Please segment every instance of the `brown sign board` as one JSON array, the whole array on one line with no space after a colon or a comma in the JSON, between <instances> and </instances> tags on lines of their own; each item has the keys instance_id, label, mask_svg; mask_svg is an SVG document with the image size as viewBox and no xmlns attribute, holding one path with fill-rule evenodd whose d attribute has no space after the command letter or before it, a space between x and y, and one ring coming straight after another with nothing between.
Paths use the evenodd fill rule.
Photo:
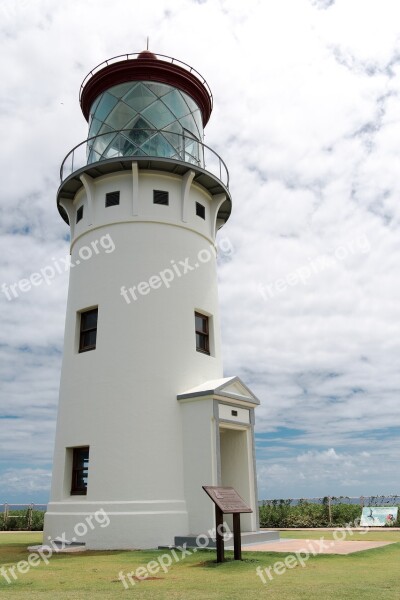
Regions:
<instances>
[{"instance_id":1,"label":"brown sign board","mask_svg":"<svg viewBox=\"0 0 400 600\"><path fill-rule=\"evenodd\" d=\"M202 486L204 490L223 513L227 514L250 513L254 511L246 504L233 487L203 486Z\"/></svg>"}]
</instances>

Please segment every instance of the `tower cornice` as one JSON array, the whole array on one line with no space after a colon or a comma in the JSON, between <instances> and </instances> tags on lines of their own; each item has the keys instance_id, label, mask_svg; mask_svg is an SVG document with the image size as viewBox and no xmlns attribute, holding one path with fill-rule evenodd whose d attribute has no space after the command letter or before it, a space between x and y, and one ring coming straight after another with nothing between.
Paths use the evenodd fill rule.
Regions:
<instances>
[{"instance_id":1,"label":"tower cornice","mask_svg":"<svg viewBox=\"0 0 400 600\"><path fill-rule=\"evenodd\" d=\"M82 174L87 174L94 179L107 175L130 171L133 163L137 164L139 171L161 172L184 176L190 170L194 171L194 183L200 185L212 195L225 194L226 198L219 209L217 218L226 222L231 214L232 202L228 185L223 183L221 179L208 171L197 166L173 159L158 157L118 157L86 165L74 171L62 181L57 193L57 204L60 214L66 223L69 223L68 216L60 203L62 199L72 200L83 185L81 178Z\"/></svg>"}]
</instances>

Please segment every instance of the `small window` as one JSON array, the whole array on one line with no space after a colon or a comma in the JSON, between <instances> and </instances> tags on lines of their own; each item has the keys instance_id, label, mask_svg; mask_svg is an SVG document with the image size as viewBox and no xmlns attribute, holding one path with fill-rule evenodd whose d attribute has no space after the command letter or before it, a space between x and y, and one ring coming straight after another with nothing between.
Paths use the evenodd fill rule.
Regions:
<instances>
[{"instance_id":1,"label":"small window","mask_svg":"<svg viewBox=\"0 0 400 600\"><path fill-rule=\"evenodd\" d=\"M87 493L88 470L89 462L89 447L72 448L73 454L72 478L71 485L71 495L86 495Z\"/></svg>"},{"instance_id":2,"label":"small window","mask_svg":"<svg viewBox=\"0 0 400 600\"><path fill-rule=\"evenodd\" d=\"M196 203L196 215L202 218L203 219L205 219L205 206L197 202Z\"/></svg>"},{"instance_id":3,"label":"small window","mask_svg":"<svg viewBox=\"0 0 400 600\"><path fill-rule=\"evenodd\" d=\"M195 321L196 343L196 350L203 353L210 354L209 349L209 318L206 316L196 312L195 315Z\"/></svg>"},{"instance_id":4,"label":"small window","mask_svg":"<svg viewBox=\"0 0 400 600\"><path fill-rule=\"evenodd\" d=\"M114 192L106 193L105 202L105 207L109 207L119 205L120 201L120 193L121 192L118 191Z\"/></svg>"},{"instance_id":5,"label":"small window","mask_svg":"<svg viewBox=\"0 0 400 600\"><path fill-rule=\"evenodd\" d=\"M77 209L76 218L76 223L78 223L81 219L82 221L83 215L83 205Z\"/></svg>"},{"instance_id":6,"label":"small window","mask_svg":"<svg viewBox=\"0 0 400 600\"><path fill-rule=\"evenodd\" d=\"M96 349L97 328L98 312L98 308L96 308L80 313L80 335L79 352L83 352Z\"/></svg>"},{"instance_id":7,"label":"small window","mask_svg":"<svg viewBox=\"0 0 400 600\"><path fill-rule=\"evenodd\" d=\"M235 417L239 416L238 415L238 411L236 410L231 410L231 415Z\"/></svg>"},{"instance_id":8,"label":"small window","mask_svg":"<svg viewBox=\"0 0 400 600\"><path fill-rule=\"evenodd\" d=\"M169 206L169 193L166 191L157 190L153 190L153 203L156 204Z\"/></svg>"}]
</instances>

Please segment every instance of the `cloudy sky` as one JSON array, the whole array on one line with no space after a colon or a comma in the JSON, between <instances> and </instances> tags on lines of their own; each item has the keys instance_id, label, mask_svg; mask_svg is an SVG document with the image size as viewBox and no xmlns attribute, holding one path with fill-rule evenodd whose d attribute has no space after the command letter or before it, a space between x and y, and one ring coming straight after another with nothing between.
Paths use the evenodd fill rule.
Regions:
<instances>
[{"instance_id":1,"label":"cloudy sky","mask_svg":"<svg viewBox=\"0 0 400 600\"><path fill-rule=\"evenodd\" d=\"M122 53L142 51L150 35L150 50L182 59L204 74L214 94L214 109L204 140L221 155L229 166L234 210L222 234L232 243L233 254L219 258L219 274L225 373L240 375L259 397L257 447L260 498L400 493L397 477L400 453L400 306L399 298L400 248L400 9L398 0L178 0L112 0L0 0L1 82L1 120L0 285L14 283L68 255L68 228L58 215L55 204L59 167L64 155L88 134L78 101L79 86L87 71L105 59ZM0 291L0 502L48 501L68 279L64 271L49 285L43 284L10 300Z\"/></svg>"}]
</instances>

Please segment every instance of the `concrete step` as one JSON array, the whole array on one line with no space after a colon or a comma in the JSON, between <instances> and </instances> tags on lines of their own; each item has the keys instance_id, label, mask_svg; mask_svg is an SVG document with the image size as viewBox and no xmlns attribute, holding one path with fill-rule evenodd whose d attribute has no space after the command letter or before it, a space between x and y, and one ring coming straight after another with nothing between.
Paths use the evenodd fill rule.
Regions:
<instances>
[{"instance_id":1,"label":"concrete step","mask_svg":"<svg viewBox=\"0 0 400 600\"><path fill-rule=\"evenodd\" d=\"M280 540L280 535L278 531L262 531L260 530L255 532L241 532L241 539L242 545L259 544L269 542L275 542ZM201 547L208 548L216 548L216 540L205 535L198 536L192 535L186 536L176 536L174 539L175 546L183 546L184 543L189 548ZM225 539L225 548L228 549L233 548L233 535L227 535ZM208 539L208 544L206 543Z\"/></svg>"},{"instance_id":2,"label":"concrete step","mask_svg":"<svg viewBox=\"0 0 400 600\"><path fill-rule=\"evenodd\" d=\"M28 552L35 552L48 556L52 554L81 552L86 550L85 544L81 543L61 543L58 541L53 540L48 544L37 545L28 547Z\"/></svg>"}]
</instances>

